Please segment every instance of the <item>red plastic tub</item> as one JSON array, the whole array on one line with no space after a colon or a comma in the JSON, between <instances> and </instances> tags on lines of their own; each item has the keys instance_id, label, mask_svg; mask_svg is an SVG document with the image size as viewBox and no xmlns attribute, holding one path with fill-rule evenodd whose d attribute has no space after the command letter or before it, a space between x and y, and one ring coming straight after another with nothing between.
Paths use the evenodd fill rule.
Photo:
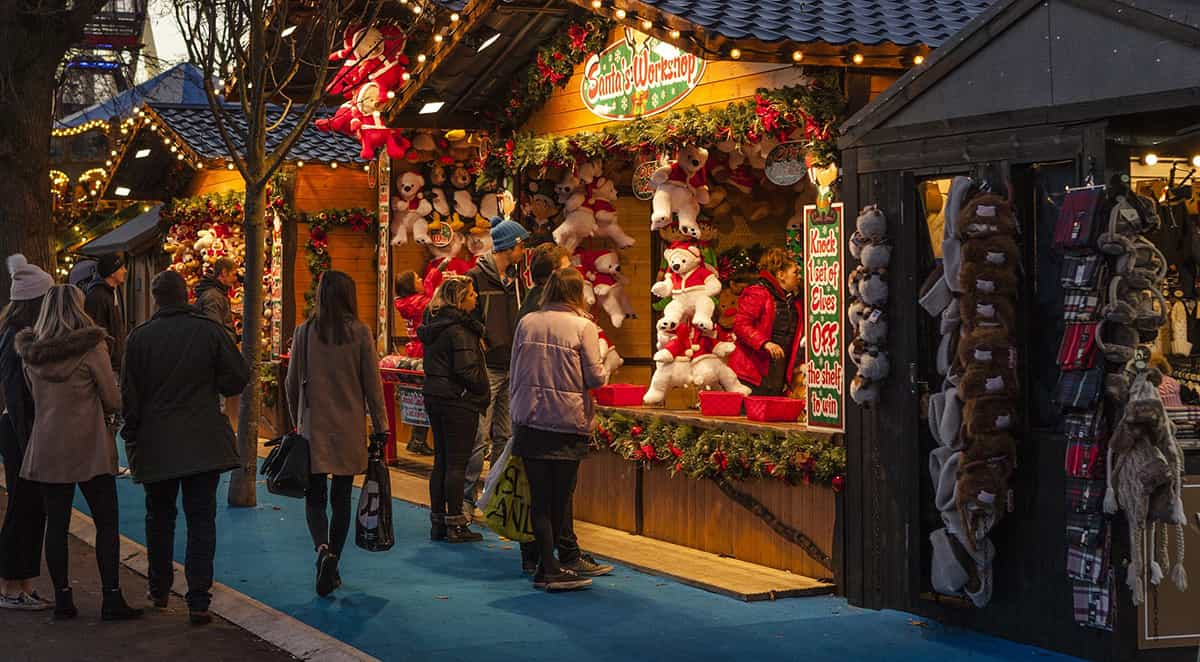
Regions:
<instances>
[{"instance_id":1,"label":"red plastic tub","mask_svg":"<svg viewBox=\"0 0 1200 662\"><path fill-rule=\"evenodd\" d=\"M610 384L593 390L592 394L597 404L605 406L639 406L643 404L643 397L648 389L647 385L625 384Z\"/></svg>"},{"instance_id":2,"label":"red plastic tub","mask_svg":"<svg viewBox=\"0 0 1200 662\"><path fill-rule=\"evenodd\" d=\"M795 422L804 411L805 400L784 397L762 396L747 396L745 400L746 413L749 420L764 422Z\"/></svg>"},{"instance_id":3,"label":"red plastic tub","mask_svg":"<svg viewBox=\"0 0 1200 662\"><path fill-rule=\"evenodd\" d=\"M741 393L720 391L702 391L698 393L702 416L737 416L741 414L744 397Z\"/></svg>"}]
</instances>

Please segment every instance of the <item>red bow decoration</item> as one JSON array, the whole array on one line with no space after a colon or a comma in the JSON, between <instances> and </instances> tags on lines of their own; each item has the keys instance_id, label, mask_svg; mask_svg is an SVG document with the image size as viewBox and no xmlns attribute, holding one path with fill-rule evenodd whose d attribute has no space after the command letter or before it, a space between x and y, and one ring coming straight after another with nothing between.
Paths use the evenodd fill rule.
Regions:
<instances>
[{"instance_id":1,"label":"red bow decoration","mask_svg":"<svg viewBox=\"0 0 1200 662\"><path fill-rule=\"evenodd\" d=\"M328 237L324 229L318 226L314 226L310 231L310 238L314 243L323 241Z\"/></svg>"},{"instance_id":2,"label":"red bow decoration","mask_svg":"<svg viewBox=\"0 0 1200 662\"><path fill-rule=\"evenodd\" d=\"M513 165L515 157L515 142L510 139L505 141L504 150L504 155L506 163L510 166Z\"/></svg>"},{"instance_id":3,"label":"red bow decoration","mask_svg":"<svg viewBox=\"0 0 1200 662\"><path fill-rule=\"evenodd\" d=\"M763 129L767 132L771 132L779 128L779 121L780 113L769 100L761 95L756 95L755 99L756 103L756 107L755 111L761 122Z\"/></svg>"},{"instance_id":4,"label":"red bow decoration","mask_svg":"<svg viewBox=\"0 0 1200 662\"><path fill-rule=\"evenodd\" d=\"M728 467L728 457L720 450L716 450L711 456L712 461L720 471L725 471Z\"/></svg>"},{"instance_id":5,"label":"red bow decoration","mask_svg":"<svg viewBox=\"0 0 1200 662\"><path fill-rule=\"evenodd\" d=\"M539 52L535 62L540 74L547 79L554 85L558 85L566 77L553 69L543 58L543 54Z\"/></svg>"},{"instance_id":6,"label":"red bow decoration","mask_svg":"<svg viewBox=\"0 0 1200 662\"><path fill-rule=\"evenodd\" d=\"M828 140L829 136L829 129L818 124L812 117L805 114L804 117L805 127L804 129L806 138L821 141Z\"/></svg>"},{"instance_id":7,"label":"red bow decoration","mask_svg":"<svg viewBox=\"0 0 1200 662\"><path fill-rule=\"evenodd\" d=\"M653 460L657 459L655 448L651 444L646 444L641 447L641 451L643 456L646 460Z\"/></svg>"},{"instance_id":8,"label":"red bow decoration","mask_svg":"<svg viewBox=\"0 0 1200 662\"><path fill-rule=\"evenodd\" d=\"M580 50L584 48L590 32L589 26L585 24L573 24L568 29L567 34L570 39L572 48L576 50Z\"/></svg>"},{"instance_id":9,"label":"red bow decoration","mask_svg":"<svg viewBox=\"0 0 1200 662\"><path fill-rule=\"evenodd\" d=\"M676 458L682 458L684 452L673 444L670 444L668 447L669 452Z\"/></svg>"}]
</instances>

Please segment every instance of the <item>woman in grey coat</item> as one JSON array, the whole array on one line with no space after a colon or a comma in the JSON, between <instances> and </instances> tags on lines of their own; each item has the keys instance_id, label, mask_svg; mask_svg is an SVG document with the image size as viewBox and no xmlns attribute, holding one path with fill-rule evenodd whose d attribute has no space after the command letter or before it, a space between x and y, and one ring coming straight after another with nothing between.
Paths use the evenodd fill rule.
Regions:
<instances>
[{"instance_id":1,"label":"woman in grey coat","mask_svg":"<svg viewBox=\"0 0 1200 662\"><path fill-rule=\"evenodd\" d=\"M357 317L355 283L345 272L329 271L323 275L318 286L314 313L295 332L286 383L289 408L301 434L309 441L312 473L306 498L307 522L317 554L316 592L326 596L341 584L338 563L349 531L353 476L366 472L368 456L365 416L369 413L374 431L371 440L380 444L387 437L389 428L372 332ZM327 517L327 502L332 509L332 521ZM326 482L331 474L331 488Z\"/></svg>"}]
</instances>

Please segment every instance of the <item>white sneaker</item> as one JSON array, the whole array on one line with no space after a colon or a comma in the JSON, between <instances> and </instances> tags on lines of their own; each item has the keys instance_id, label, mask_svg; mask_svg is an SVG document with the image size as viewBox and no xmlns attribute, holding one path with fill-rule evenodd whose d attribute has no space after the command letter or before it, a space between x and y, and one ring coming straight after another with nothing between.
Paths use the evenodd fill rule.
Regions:
<instances>
[{"instance_id":1,"label":"white sneaker","mask_svg":"<svg viewBox=\"0 0 1200 662\"><path fill-rule=\"evenodd\" d=\"M40 611L52 608L54 605L38 600L25 593L21 593L13 596L0 595L0 609L4 609L30 611Z\"/></svg>"}]
</instances>

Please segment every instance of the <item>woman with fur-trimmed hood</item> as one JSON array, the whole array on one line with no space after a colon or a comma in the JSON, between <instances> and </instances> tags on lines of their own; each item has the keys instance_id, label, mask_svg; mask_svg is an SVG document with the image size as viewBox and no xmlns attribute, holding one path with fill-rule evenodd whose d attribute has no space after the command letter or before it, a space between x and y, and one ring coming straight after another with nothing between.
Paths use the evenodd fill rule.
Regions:
<instances>
[{"instance_id":1,"label":"woman with fur-trimmed hood","mask_svg":"<svg viewBox=\"0 0 1200 662\"><path fill-rule=\"evenodd\" d=\"M55 285L46 294L36 323L16 336L15 347L22 360L35 405L35 416L21 472L22 478L39 483L46 511L45 558L56 592L55 619L74 618L77 614L70 586L67 539L76 484L87 500L96 528L96 552L103 588L102 620L127 620L143 613L126 605L119 586L119 553L118 508L116 488L117 454L114 434L106 419L121 411L121 398L111 366L106 332L85 313L82 291L70 285Z\"/></svg>"}]
</instances>

